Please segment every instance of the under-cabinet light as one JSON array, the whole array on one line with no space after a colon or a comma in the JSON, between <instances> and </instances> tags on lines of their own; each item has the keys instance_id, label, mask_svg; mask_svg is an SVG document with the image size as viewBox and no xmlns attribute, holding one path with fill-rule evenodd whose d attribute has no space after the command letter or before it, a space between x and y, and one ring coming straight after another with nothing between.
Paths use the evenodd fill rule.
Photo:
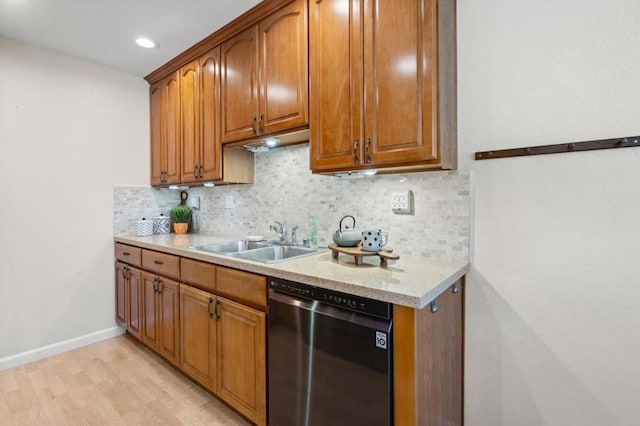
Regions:
<instances>
[{"instance_id":1,"label":"under-cabinet light","mask_svg":"<svg viewBox=\"0 0 640 426\"><path fill-rule=\"evenodd\" d=\"M267 147L272 148L277 146L278 144L279 146L280 140L277 138L266 138L264 142Z\"/></svg>"},{"instance_id":2,"label":"under-cabinet light","mask_svg":"<svg viewBox=\"0 0 640 426\"><path fill-rule=\"evenodd\" d=\"M214 187L215 185L215 183L211 182L206 182L202 185L205 187Z\"/></svg>"}]
</instances>

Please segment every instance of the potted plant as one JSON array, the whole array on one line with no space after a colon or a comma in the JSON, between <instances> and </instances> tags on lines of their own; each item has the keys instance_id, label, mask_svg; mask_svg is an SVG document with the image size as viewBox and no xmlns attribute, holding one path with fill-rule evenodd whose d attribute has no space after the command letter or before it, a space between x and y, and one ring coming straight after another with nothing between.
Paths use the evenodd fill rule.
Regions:
<instances>
[{"instance_id":1,"label":"potted plant","mask_svg":"<svg viewBox=\"0 0 640 426\"><path fill-rule=\"evenodd\" d=\"M191 207L184 205L179 205L170 210L169 215L173 222L173 227L176 234L183 234L187 233L189 227L189 223L193 212Z\"/></svg>"}]
</instances>

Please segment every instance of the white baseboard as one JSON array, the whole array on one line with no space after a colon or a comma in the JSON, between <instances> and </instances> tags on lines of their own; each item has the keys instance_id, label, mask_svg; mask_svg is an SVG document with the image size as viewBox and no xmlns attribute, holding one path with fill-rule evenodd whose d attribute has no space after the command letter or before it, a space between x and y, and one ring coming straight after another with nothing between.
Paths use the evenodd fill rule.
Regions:
<instances>
[{"instance_id":1,"label":"white baseboard","mask_svg":"<svg viewBox=\"0 0 640 426\"><path fill-rule=\"evenodd\" d=\"M61 353L97 342L123 334L125 330L117 326L105 329L82 336L38 348L6 357L0 359L0 371L6 370L12 368L42 359L47 357Z\"/></svg>"}]
</instances>

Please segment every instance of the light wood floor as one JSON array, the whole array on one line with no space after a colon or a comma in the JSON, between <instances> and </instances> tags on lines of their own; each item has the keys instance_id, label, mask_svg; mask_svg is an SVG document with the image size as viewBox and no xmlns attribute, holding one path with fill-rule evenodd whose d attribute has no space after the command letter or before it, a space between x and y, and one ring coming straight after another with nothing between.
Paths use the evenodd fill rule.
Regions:
<instances>
[{"instance_id":1,"label":"light wood floor","mask_svg":"<svg viewBox=\"0 0 640 426\"><path fill-rule=\"evenodd\" d=\"M246 421L140 344L123 335L9 370L0 372L0 425L249 425Z\"/></svg>"}]
</instances>

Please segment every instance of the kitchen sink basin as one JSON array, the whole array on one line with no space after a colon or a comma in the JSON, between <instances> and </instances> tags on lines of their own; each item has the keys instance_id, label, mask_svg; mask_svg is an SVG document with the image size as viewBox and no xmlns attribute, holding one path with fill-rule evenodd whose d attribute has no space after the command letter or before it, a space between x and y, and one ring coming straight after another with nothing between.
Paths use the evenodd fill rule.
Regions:
<instances>
[{"instance_id":1,"label":"kitchen sink basin","mask_svg":"<svg viewBox=\"0 0 640 426\"><path fill-rule=\"evenodd\" d=\"M241 252L258 248L269 247L274 244L267 241L259 241L237 240L218 244L195 246L189 247L192 249L206 251L223 254Z\"/></svg>"},{"instance_id":2,"label":"kitchen sink basin","mask_svg":"<svg viewBox=\"0 0 640 426\"><path fill-rule=\"evenodd\" d=\"M316 249L293 246L272 245L267 247L258 248L233 254L233 257L235 257L267 263L275 263L294 258L298 258L314 254L319 251Z\"/></svg>"},{"instance_id":3,"label":"kitchen sink basin","mask_svg":"<svg viewBox=\"0 0 640 426\"><path fill-rule=\"evenodd\" d=\"M223 243L195 246L190 247L191 249L204 251L267 263L276 263L295 258L302 257L317 253L320 249L316 249L297 246L282 245L271 241L260 241L236 240Z\"/></svg>"}]
</instances>

